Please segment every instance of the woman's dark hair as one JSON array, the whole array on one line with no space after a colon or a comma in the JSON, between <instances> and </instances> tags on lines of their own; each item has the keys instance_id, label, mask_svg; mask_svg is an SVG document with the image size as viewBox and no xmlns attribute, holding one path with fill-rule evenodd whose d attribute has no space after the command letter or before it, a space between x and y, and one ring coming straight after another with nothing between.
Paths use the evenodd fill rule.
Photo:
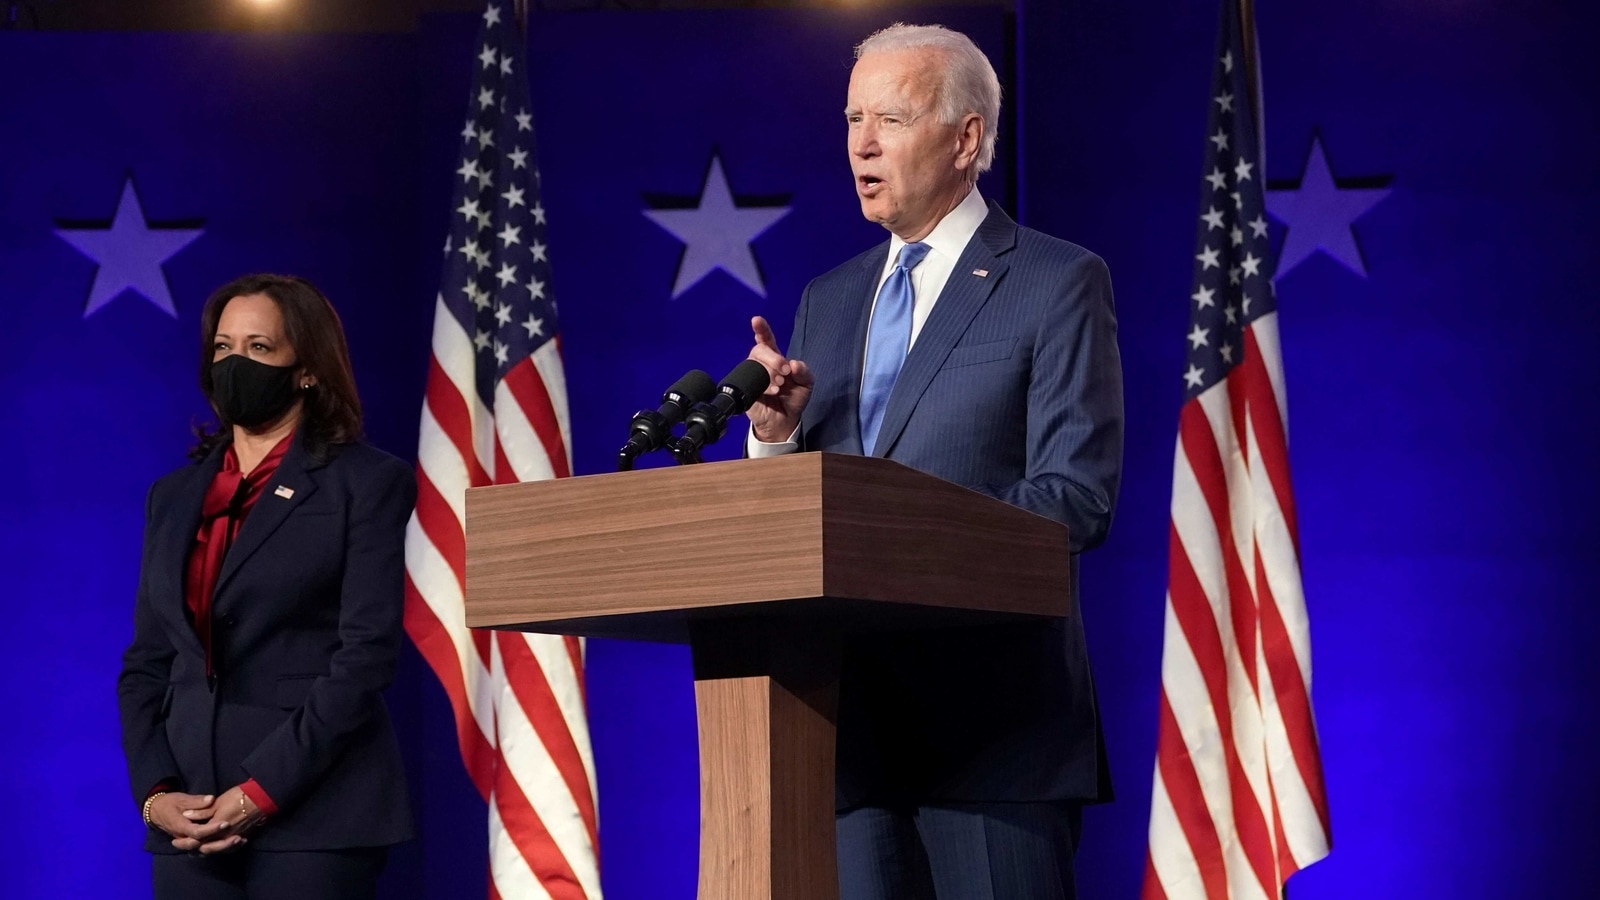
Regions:
<instances>
[{"instance_id":1,"label":"woman's dark hair","mask_svg":"<svg viewBox=\"0 0 1600 900\"><path fill-rule=\"evenodd\" d=\"M302 442L310 456L325 461L333 447L358 440L362 435L361 409L341 321L328 299L310 282L300 277L269 274L246 275L220 287L209 296L202 313L202 337L199 365L200 387L207 398L211 397L215 338L224 307L235 297L261 294L273 299L283 318L286 339L296 352L298 366L317 380L303 395ZM190 455L201 459L231 435L231 424L213 404L220 426L214 430L201 426L196 427L197 443Z\"/></svg>"}]
</instances>

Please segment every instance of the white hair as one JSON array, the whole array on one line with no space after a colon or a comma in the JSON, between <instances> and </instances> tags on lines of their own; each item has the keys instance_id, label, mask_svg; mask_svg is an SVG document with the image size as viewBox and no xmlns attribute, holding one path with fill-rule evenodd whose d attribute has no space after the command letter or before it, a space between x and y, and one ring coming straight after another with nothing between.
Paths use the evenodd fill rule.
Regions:
<instances>
[{"instance_id":1,"label":"white hair","mask_svg":"<svg viewBox=\"0 0 1600 900\"><path fill-rule=\"evenodd\" d=\"M989 170L993 161L1001 99L1000 84L992 63L967 35L936 25L919 26L897 23L872 34L855 47L855 58L859 59L871 53L932 49L942 54L945 64L941 67L936 106L938 120L943 124L957 125L965 115L975 114L984 122L984 132L972 178Z\"/></svg>"}]
</instances>

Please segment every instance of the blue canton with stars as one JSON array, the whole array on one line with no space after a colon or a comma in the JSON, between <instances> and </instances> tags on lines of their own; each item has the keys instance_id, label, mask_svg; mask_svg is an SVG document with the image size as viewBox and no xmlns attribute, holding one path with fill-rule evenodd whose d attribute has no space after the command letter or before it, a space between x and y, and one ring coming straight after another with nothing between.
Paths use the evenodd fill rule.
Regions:
<instances>
[{"instance_id":1,"label":"blue canton with stars","mask_svg":"<svg viewBox=\"0 0 1600 900\"><path fill-rule=\"evenodd\" d=\"M1243 328L1249 323L1275 310L1257 122L1252 114L1256 90L1244 63L1244 42L1237 4L1224 2L1209 113L1200 216L1196 246L1187 366L1184 376L1186 399L1195 397L1223 379L1243 357Z\"/></svg>"},{"instance_id":2,"label":"blue canton with stars","mask_svg":"<svg viewBox=\"0 0 1600 900\"><path fill-rule=\"evenodd\" d=\"M476 390L485 405L492 407L495 385L505 374L557 334L557 313L550 286L545 209L541 205L523 42L498 5L488 6L479 32L471 111L461 133L462 148L452 205L455 213L444 248L445 257L440 300L473 339L477 362Z\"/></svg>"}]
</instances>

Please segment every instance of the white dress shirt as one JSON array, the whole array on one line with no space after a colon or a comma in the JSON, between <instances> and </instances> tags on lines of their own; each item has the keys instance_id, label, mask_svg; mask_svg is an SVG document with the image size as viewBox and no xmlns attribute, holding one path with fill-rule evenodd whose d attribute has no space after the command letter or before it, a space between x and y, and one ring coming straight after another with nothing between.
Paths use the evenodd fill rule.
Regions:
<instances>
[{"instance_id":1,"label":"white dress shirt","mask_svg":"<svg viewBox=\"0 0 1600 900\"><path fill-rule=\"evenodd\" d=\"M988 213L987 205L974 186L962 201L942 219L923 241L931 248L923 260L910 274L914 300L910 342L913 346L961 255ZM758 440L752 430L747 439L747 455L754 458L778 455L798 451L798 429L786 441L771 443ZM892 236L885 264L878 280L873 302L875 311L876 298L893 269L906 242L897 236Z\"/></svg>"}]
</instances>

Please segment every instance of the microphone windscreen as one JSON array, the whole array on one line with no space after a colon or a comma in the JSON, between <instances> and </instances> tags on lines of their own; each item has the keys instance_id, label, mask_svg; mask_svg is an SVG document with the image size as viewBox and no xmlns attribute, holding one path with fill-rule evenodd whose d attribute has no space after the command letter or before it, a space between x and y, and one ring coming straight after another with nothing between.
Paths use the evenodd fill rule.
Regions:
<instances>
[{"instance_id":1,"label":"microphone windscreen","mask_svg":"<svg viewBox=\"0 0 1600 900\"><path fill-rule=\"evenodd\" d=\"M723 380L721 386L734 388L741 393L744 404L741 410L751 404L766 390L770 383L770 377L764 365L754 359L748 359L736 366Z\"/></svg>"},{"instance_id":2,"label":"microphone windscreen","mask_svg":"<svg viewBox=\"0 0 1600 900\"><path fill-rule=\"evenodd\" d=\"M668 389L667 394L680 394L687 398L689 405L707 401L716 393L717 387L709 375L701 370L696 369L690 371L683 376Z\"/></svg>"}]
</instances>

